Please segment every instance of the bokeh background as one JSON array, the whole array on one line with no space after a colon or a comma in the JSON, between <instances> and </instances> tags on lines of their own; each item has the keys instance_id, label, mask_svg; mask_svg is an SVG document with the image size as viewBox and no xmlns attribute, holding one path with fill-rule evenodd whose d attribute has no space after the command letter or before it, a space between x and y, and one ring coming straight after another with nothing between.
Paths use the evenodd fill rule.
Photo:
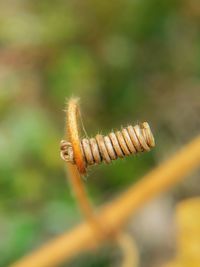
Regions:
<instances>
[{"instance_id":1,"label":"bokeh background","mask_svg":"<svg viewBox=\"0 0 200 267\"><path fill-rule=\"evenodd\" d=\"M67 179L64 165L59 156L59 142L64 136L65 104L71 95L81 97L81 107L85 126L89 136L99 132L106 133L111 130L142 121L148 121L153 129L157 144L155 149L149 153L115 162L111 166L102 165L91 169L85 183L93 202L98 206L114 197L127 188L144 174L174 153L181 146L199 133L200 127L200 4L198 0L145 0L124 0L110 1L104 0L68 1L60 0L54 1L9 0L0 2L0 256L0 266L7 266L12 262L75 225L82 220ZM130 221L127 228L130 234L136 236L141 258L141 267L159 266L175 254L175 241L174 208L178 200L200 194L198 178L199 173L193 173L190 177L171 191L152 202ZM113 244L108 244L98 251L83 254L63 266L117 266L121 257L119 249Z\"/></svg>"}]
</instances>

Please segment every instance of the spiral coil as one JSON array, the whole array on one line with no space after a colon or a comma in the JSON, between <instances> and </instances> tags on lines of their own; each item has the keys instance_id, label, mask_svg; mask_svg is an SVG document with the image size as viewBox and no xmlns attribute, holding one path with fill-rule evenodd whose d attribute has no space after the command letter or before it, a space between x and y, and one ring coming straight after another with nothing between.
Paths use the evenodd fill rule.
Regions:
<instances>
[{"instance_id":1,"label":"spiral coil","mask_svg":"<svg viewBox=\"0 0 200 267\"><path fill-rule=\"evenodd\" d=\"M95 138L83 138L80 143L86 166L90 165L99 164L103 161L109 164L113 160L141 152L148 151L155 146L154 138L149 125L147 122L145 122L139 125L131 126L124 128L120 131L112 132L106 136L100 135L102 134L97 134ZM61 158L66 161L75 164L74 154L71 143L70 143L62 139L61 144Z\"/></svg>"}]
</instances>

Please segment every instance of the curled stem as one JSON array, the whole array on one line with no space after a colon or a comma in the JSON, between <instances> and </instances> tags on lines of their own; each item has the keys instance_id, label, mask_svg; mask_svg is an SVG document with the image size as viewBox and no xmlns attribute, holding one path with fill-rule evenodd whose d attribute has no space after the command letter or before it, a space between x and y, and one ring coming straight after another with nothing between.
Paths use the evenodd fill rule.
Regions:
<instances>
[{"instance_id":1,"label":"curled stem","mask_svg":"<svg viewBox=\"0 0 200 267\"><path fill-rule=\"evenodd\" d=\"M86 191L80 173L84 174L86 171L86 166L81 147L80 143L79 134L78 123L77 116L78 118L79 109L78 105L79 99L75 98L71 98L69 101L68 106L66 113L67 118L66 127L66 131L70 142L71 142L74 153L75 160L76 166L69 163L67 165L69 176L73 189L75 193L78 205L83 215L88 222L94 230L96 234L96 238L98 239L100 235L104 234L103 228L96 217L94 209L93 209Z\"/></svg>"}]
</instances>

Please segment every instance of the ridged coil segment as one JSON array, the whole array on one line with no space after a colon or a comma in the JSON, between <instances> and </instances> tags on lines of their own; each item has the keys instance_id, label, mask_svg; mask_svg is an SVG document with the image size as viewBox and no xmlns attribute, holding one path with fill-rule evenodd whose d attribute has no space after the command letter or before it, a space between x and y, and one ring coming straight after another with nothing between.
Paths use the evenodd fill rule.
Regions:
<instances>
[{"instance_id":1,"label":"ridged coil segment","mask_svg":"<svg viewBox=\"0 0 200 267\"><path fill-rule=\"evenodd\" d=\"M155 146L154 138L149 125L146 121L144 123L133 126L129 126L124 128L120 131L112 132L105 136L97 134L95 138L83 138L81 141L81 146L85 161L86 165L90 165L99 164L103 161L109 164L113 160L141 152L148 151ZM64 160L69 162L74 163L73 151L69 143L62 141L61 144L61 155Z\"/></svg>"}]
</instances>

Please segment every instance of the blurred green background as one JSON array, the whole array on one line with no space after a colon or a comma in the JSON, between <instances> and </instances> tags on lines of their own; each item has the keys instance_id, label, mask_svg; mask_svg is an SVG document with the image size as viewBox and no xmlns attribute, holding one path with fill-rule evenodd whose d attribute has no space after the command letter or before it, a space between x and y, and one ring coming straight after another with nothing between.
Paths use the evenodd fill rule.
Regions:
<instances>
[{"instance_id":1,"label":"blurred green background","mask_svg":"<svg viewBox=\"0 0 200 267\"><path fill-rule=\"evenodd\" d=\"M99 132L106 133L111 130L142 121L149 121L155 135L157 145L153 152L115 162L111 166L102 165L91 169L85 182L93 202L98 206L111 199L155 166L168 157L186 142L199 133L200 123L200 2L196 0L145 0L126 0L108 1L104 0L68 1L60 0L56 1L9 0L0 2L0 256L0 266L8 266L11 262L73 226L82 220L65 174L65 165L59 157L59 142L64 136L65 104L71 95L81 97L81 107L85 126L89 135L93 135ZM109 249L104 248L92 254L85 254L61 266L118 266L112 263L120 257L120 253L115 247L108 245ZM163 251L159 240L154 252L146 242L140 246L142 257L141 266L154 266L173 250L173 244L168 245ZM170 193L166 198L171 208L180 198L200 194L196 178L199 174L193 174L189 180ZM163 215L166 209L162 208Z\"/></svg>"}]
</instances>

